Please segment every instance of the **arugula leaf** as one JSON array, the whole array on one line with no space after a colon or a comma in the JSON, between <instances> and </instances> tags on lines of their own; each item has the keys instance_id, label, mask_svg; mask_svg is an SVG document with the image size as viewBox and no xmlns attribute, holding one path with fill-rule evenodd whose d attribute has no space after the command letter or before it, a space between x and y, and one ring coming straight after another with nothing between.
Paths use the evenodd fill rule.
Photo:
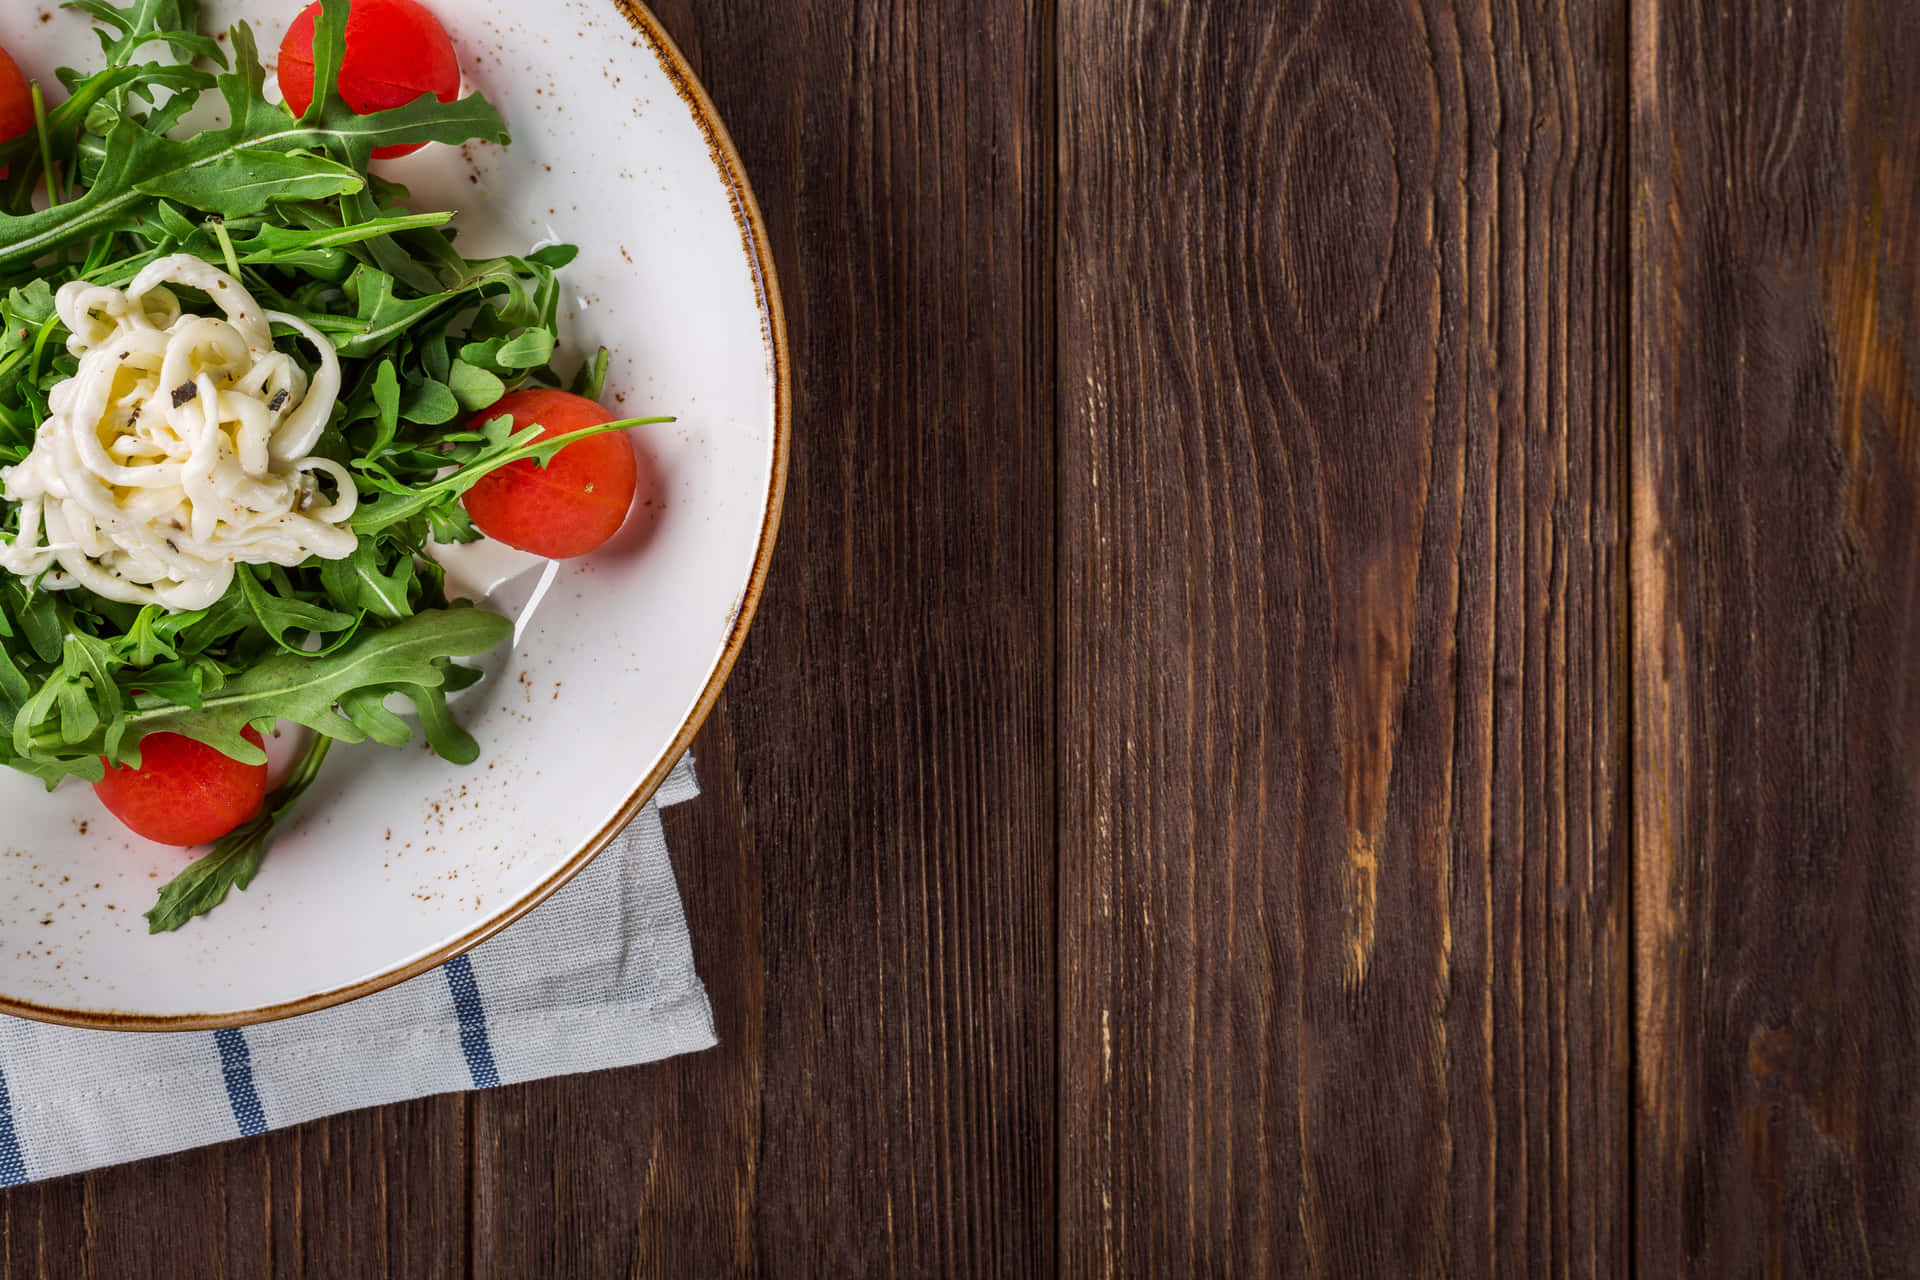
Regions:
<instances>
[{"instance_id":1,"label":"arugula leaf","mask_svg":"<svg viewBox=\"0 0 1920 1280\"><path fill-rule=\"evenodd\" d=\"M173 644L156 630L156 621L163 616L159 606L148 606L142 609L126 633L115 643L115 650L123 662L146 669L162 659L175 659L179 656Z\"/></svg>"},{"instance_id":2,"label":"arugula leaf","mask_svg":"<svg viewBox=\"0 0 1920 1280\"><path fill-rule=\"evenodd\" d=\"M159 663L138 672L138 692L152 698L174 701L192 710L201 706L205 693L211 688L217 688L223 678L205 657ZM110 739L106 754L117 759L119 755Z\"/></svg>"},{"instance_id":3,"label":"arugula leaf","mask_svg":"<svg viewBox=\"0 0 1920 1280\"><path fill-rule=\"evenodd\" d=\"M273 264L281 266L298 265L303 254L318 250L344 247L379 237L415 230L429 230L445 226L453 217L448 213L381 215L358 224L309 228L293 228L264 223L249 237L233 239L241 263L251 265Z\"/></svg>"},{"instance_id":4,"label":"arugula leaf","mask_svg":"<svg viewBox=\"0 0 1920 1280\"><path fill-rule=\"evenodd\" d=\"M259 763L265 755L240 733L248 724L275 719L290 720L349 743L365 740L366 732L338 707L364 689L406 686L438 687L445 678L443 664L450 658L479 656L511 637L512 623L499 615L473 608L426 611L382 630L364 631L332 654L310 657L285 654L258 662L203 697L199 708L184 707L169 699L142 694L135 708L115 718L114 729L135 744L156 731L189 736L245 763ZM28 705L45 698L45 710L35 719L24 709L16 722L12 745L16 754L48 769L98 780L110 728L75 704L76 723L55 729L39 727L74 682L52 680Z\"/></svg>"},{"instance_id":5,"label":"arugula leaf","mask_svg":"<svg viewBox=\"0 0 1920 1280\"><path fill-rule=\"evenodd\" d=\"M9 720L16 718L21 707L32 695L32 686L16 661L4 646L0 646L0 710L4 710Z\"/></svg>"},{"instance_id":6,"label":"arugula leaf","mask_svg":"<svg viewBox=\"0 0 1920 1280\"><path fill-rule=\"evenodd\" d=\"M198 33L199 0L141 0L119 7L102 0L66 0L62 7L87 14L98 22L97 32L109 65L123 63L138 49L153 42L167 42L181 58L204 57L221 62L225 61L217 43Z\"/></svg>"},{"instance_id":7,"label":"arugula leaf","mask_svg":"<svg viewBox=\"0 0 1920 1280\"><path fill-rule=\"evenodd\" d=\"M478 744L469 733L454 721L447 706L445 687L401 686L397 691L410 699L417 708L425 737L436 754L456 765L471 765L478 759L480 752Z\"/></svg>"},{"instance_id":8,"label":"arugula leaf","mask_svg":"<svg viewBox=\"0 0 1920 1280\"><path fill-rule=\"evenodd\" d=\"M453 391L443 383L430 379L425 379L416 385L412 394L400 414L408 421L425 425L439 425L452 420L460 411L460 404Z\"/></svg>"},{"instance_id":9,"label":"arugula leaf","mask_svg":"<svg viewBox=\"0 0 1920 1280\"><path fill-rule=\"evenodd\" d=\"M110 672L121 663L104 641L77 632L64 637L61 661L15 714L13 732L15 752L27 755L34 731L57 716L59 738L66 742L76 742L96 733L104 721L119 717L123 700Z\"/></svg>"},{"instance_id":10,"label":"arugula leaf","mask_svg":"<svg viewBox=\"0 0 1920 1280\"><path fill-rule=\"evenodd\" d=\"M193 862L162 888L155 906L144 913L151 934L177 930L193 918L211 911L223 902L231 889L245 890L255 877L267 851L266 834L271 825L256 818L217 842L212 851Z\"/></svg>"},{"instance_id":11,"label":"arugula leaf","mask_svg":"<svg viewBox=\"0 0 1920 1280\"><path fill-rule=\"evenodd\" d=\"M441 660L482 654L510 638L513 624L502 616L475 608L423 612L385 629L366 633L335 654L315 660L288 655L272 658L233 678L197 711L152 706L132 713L128 719L142 736L154 732L174 732L205 742L235 759L256 762L262 757L239 732L250 722L271 717L290 720L347 742L361 741L363 735L334 709L343 696L371 687L413 684L435 687L442 682Z\"/></svg>"},{"instance_id":12,"label":"arugula leaf","mask_svg":"<svg viewBox=\"0 0 1920 1280\"><path fill-rule=\"evenodd\" d=\"M425 513L432 539L440 544L464 544L478 541L483 536L473 523L464 506L457 501L444 501L429 508Z\"/></svg>"},{"instance_id":13,"label":"arugula leaf","mask_svg":"<svg viewBox=\"0 0 1920 1280\"><path fill-rule=\"evenodd\" d=\"M9 579L7 584L18 602L12 611L34 655L44 662L52 663L58 659L63 649L63 639L67 629L59 600L53 593L36 590L21 579Z\"/></svg>"},{"instance_id":14,"label":"arugula leaf","mask_svg":"<svg viewBox=\"0 0 1920 1280\"><path fill-rule=\"evenodd\" d=\"M493 373L461 359L454 359L451 364L447 381L461 408L470 413L477 412L498 402L506 393L505 383Z\"/></svg>"},{"instance_id":15,"label":"arugula leaf","mask_svg":"<svg viewBox=\"0 0 1920 1280\"><path fill-rule=\"evenodd\" d=\"M382 687L356 688L340 697L340 709L367 738L386 746L402 746L411 739L411 730L404 720L385 706L389 691Z\"/></svg>"},{"instance_id":16,"label":"arugula leaf","mask_svg":"<svg viewBox=\"0 0 1920 1280\"><path fill-rule=\"evenodd\" d=\"M601 346L597 351L591 362L582 365L569 389L571 393L592 400L599 400L603 392L610 359L608 348Z\"/></svg>"},{"instance_id":17,"label":"arugula leaf","mask_svg":"<svg viewBox=\"0 0 1920 1280\"><path fill-rule=\"evenodd\" d=\"M261 814L216 843L209 853L195 861L160 890L155 906L144 913L151 934L176 930L198 915L207 913L224 901L230 891L248 889L268 850L272 835L315 781L331 747L331 738L317 736L284 782L269 796Z\"/></svg>"},{"instance_id":18,"label":"arugula leaf","mask_svg":"<svg viewBox=\"0 0 1920 1280\"><path fill-rule=\"evenodd\" d=\"M252 147L232 150L205 164L171 169L136 184L135 189L147 195L167 198L229 219L254 213L273 203L321 198L359 191L364 187L364 177L342 164L313 155L281 153Z\"/></svg>"},{"instance_id":19,"label":"arugula leaf","mask_svg":"<svg viewBox=\"0 0 1920 1280\"><path fill-rule=\"evenodd\" d=\"M533 329L505 341L495 348L493 356L496 363L510 369L532 369L544 364L551 358L554 347L554 335L547 329Z\"/></svg>"},{"instance_id":20,"label":"arugula leaf","mask_svg":"<svg viewBox=\"0 0 1920 1280\"><path fill-rule=\"evenodd\" d=\"M349 0L323 0L315 19L315 29L311 50L314 72L311 103L302 118L303 123L319 124L339 101L337 79L344 60L345 33L350 7Z\"/></svg>"},{"instance_id":21,"label":"arugula leaf","mask_svg":"<svg viewBox=\"0 0 1920 1280\"><path fill-rule=\"evenodd\" d=\"M399 380L391 360L382 360L374 380L371 393L376 419L376 435L367 450L367 457L376 458L385 453L397 434L400 420Z\"/></svg>"},{"instance_id":22,"label":"arugula leaf","mask_svg":"<svg viewBox=\"0 0 1920 1280\"><path fill-rule=\"evenodd\" d=\"M351 556L345 559L325 562L321 567L321 579L329 596L336 602L349 605L381 618L400 619L412 613L411 596L417 584L416 563L409 553L388 567L373 538L362 541Z\"/></svg>"},{"instance_id":23,"label":"arugula leaf","mask_svg":"<svg viewBox=\"0 0 1920 1280\"><path fill-rule=\"evenodd\" d=\"M282 647L295 652L302 652L305 634L337 632L354 625L356 617L280 592L269 592L251 567L242 566L234 577L257 624ZM288 639L291 632L303 633L295 640Z\"/></svg>"},{"instance_id":24,"label":"arugula leaf","mask_svg":"<svg viewBox=\"0 0 1920 1280\"><path fill-rule=\"evenodd\" d=\"M66 636L61 669L76 687L91 691L94 697L87 699L87 714L95 718L113 719L120 714L122 703L120 691L112 676L113 671L124 664L111 645L102 640L84 633L77 632Z\"/></svg>"}]
</instances>

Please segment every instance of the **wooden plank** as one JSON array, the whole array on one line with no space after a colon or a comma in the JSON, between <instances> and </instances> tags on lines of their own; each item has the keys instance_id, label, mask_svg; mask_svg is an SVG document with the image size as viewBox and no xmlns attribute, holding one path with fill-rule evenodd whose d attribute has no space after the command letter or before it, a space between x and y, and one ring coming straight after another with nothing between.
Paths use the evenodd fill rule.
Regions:
<instances>
[{"instance_id":1,"label":"wooden plank","mask_svg":"<svg viewBox=\"0 0 1920 1280\"><path fill-rule=\"evenodd\" d=\"M527 1274L584 1274L604 1266L640 1274L1025 1274L1050 1270L1053 1238L1052 733L1053 470L1051 404L1049 12L1031 0L941 6L738 2L663 5L661 18L694 59L738 143L771 225L792 336L796 438L785 525L759 621L718 712L695 746L709 794L667 818L702 972L715 997L723 1048L685 1062L513 1090L475 1100L475 1263Z\"/></svg>"},{"instance_id":2,"label":"wooden plank","mask_svg":"<svg viewBox=\"0 0 1920 1280\"><path fill-rule=\"evenodd\" d=\"M1616 765L1623 751L1622 312L1611 283L1620 267L1624 6L1395 3L1113 5L1063 0L1059 57L1063 131L1059 286L1061 523L1061 1257L1067 1271L1112 1274L1618 1274L1626 1265L1626 803Z\"/></svg>"},{"instance_id":3,"label":"wooden plank","mask_svg":"<svg viewBox=\"0 0 1920 1280\"><path fill-rule=\"evenodd\" d=\"M1636 1L1633 25L1635 294L1633 544L1638 1086L1638 1262L1647 1275L1907 1274L1920 1254L1920 1024L1915 994L1920 968L1920 685L1920 473L1915 372L1920 363L1920 30L1912 6L1871 1L1789 6Z\"/></svg>"},{"instance_id":4,"label":"wooden plank","mask_svg":"<svg viewBox=\"0 0 1920 1280\"><path fill-rule=\"evenodd\" d=\"M233 1153L216 1149L183 1154L90 1175L11 1190L0 1203L6 1248L4 1274L9 1277L107 1276L152 1271L162 1263L180 1268L180 1274L218 1274L228 1262L227 1215L220 1181ZM258 1151L249 1151L241 1159L258 1167ZM122 1212L102 1214L103 1207Z\"/></svg>"},{"instance_id":5,"label":"wooden plank","mask_svg":"<svg viewBox=\"0 0 1920 1280\"><path fill-rule=\"evenodd\" d=\"M323 1120L274 1134L112 1168L11 1191L0 1199L1 1275L45 1278L180 1275L256 1276L341 1274L345 1264L361 1275L424 1277L458 1274L467 1267L465 1098L455 1095Z\"/></svg>"},{"instance_id":6,"label":"wooden plank","mask_svg":"<svg viewBox=\"0 0 1920 1280\"><path fill-rule=\"evenodd\" d=\"M285 1274L323 1276L338 1273L344 1262L363 1275L430 1277L458 1274L468 1267L469 1207L464 1171L468 1163L469 1098L454 1094L354 1113L299 1127L285 1137L268 1136L266 1179L256 1180L230 1165L223 1183L230 1227L229 1274Z\"/></svg>"},{"instance_id":7,"label":"wooden plank","mask_svg":"<svg viewBox=\"0 0 1920 1280\"><path fill-rule=\"evenodd\" d=\"M663 813L694 944L696 965L708 988L721 1045L711 1051L646 1067L538 1083L475 1097L475 1275L556 1275L715 1276L752 1271L754 1264L763 1071L761 885L758 854L741 822L745 811L733 754L733 701L725 695L713 726L699 738L702 798ZM756 742L781 731L775 724L755 724Z\"/></svg>"}]
</instances>

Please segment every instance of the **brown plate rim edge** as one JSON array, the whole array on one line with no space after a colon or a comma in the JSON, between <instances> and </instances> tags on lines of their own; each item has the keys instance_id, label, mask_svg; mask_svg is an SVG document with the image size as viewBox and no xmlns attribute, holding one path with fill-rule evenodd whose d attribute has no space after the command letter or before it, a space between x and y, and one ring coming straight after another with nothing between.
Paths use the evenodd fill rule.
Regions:
<instances>
[{"instance_id":1,"label":"brown plate rim edge","mask_svg":"<svg viewBox=\"0 0 1920 1280\"><path fill-rule=\"evenodd\" d=\"M765 586L783 510L791 437L791 368L782 298L765 223L738 152L711 100L675 42L642 0L611 0L650 45L709 144L710 153L731 198L738 227L753 264L774 375L774 453L768 496L753 567L728 639L694 707L658 764L641 782L617 815L556 871L496 917L423 957L346 987L263 1008L215 1014L148 1015L106 1010L66 1010L0 996L0 1012L42 1022L90 1029L153 1032L209 1030L266 1023L313 1012L379 992L440 965L469 950L523 917L575 876L633 820L675 767L708 717L741 652Z\"/></svg>"}]
</instances>

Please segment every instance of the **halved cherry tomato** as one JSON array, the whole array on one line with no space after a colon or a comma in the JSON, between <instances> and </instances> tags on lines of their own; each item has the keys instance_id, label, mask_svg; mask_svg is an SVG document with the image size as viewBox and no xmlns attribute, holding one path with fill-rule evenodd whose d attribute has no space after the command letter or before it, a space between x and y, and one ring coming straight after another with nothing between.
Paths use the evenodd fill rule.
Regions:
<instances>
[{"instance_id":1,"label":"halved cherry tomato","mask_svg":"<svg viewBox=\"0 0 1920 1280\"><path fill-rule=\"evenodd\" d=\"M623 525L638 489L638 467L634 448L623 432L615 431L583 439L561 450L544 469L531 460L513 463L482 478L463 498L466 509L479 529L492 538L533 554L559 559L587 554L607 541ZM610 422L613 416L596 402L558 390L532 389L512 393L474 418L473 428L506 414L512 416L516 432L535 424L543 428L543 439Z\"/></svg>"},{"instance_id":2,"label":"halved cherry tomato","mask_svg":"<svg viewBox=\"0 0 1920 1280\"><path fill-rule=\"evenodd\" d=\"M345 54L338 81L341 98L357 113L366 114L402 106L431 91L443 102L454 101L460 88L460 70L453 44L439 21L416 0L352 0L345 33ZM280 48L278 78L286 103L295 114L303 113L312 102L314 87L314 28L320 5L316 1L300 13L287 31ZM372 154L377 158L391 158L416 152L424 143L376 148Z\"/></svg>"},{"instance_id":3,"label":"halved cherry tomato","mask_svg":"<svg viewBox=\"0 0 1920 1280\"><path fill-rule=\"evenodd\" d=\"M261 812L268 789L268 765L245 765L198 741L170 733L154 733L141 740L141 767L112 767L94 789L104 806L137 835L164 844L188 847L215 841ZM242 735L257 746L263 745L261 736L249 726Z\"/></svg>"},{"instance_id":4,"label":"halved cherry tomato","mask_svg":"<svg viewBox=\"0 0 1920 1280\"><path fill-rule=\"evenodd\" d=\"M32 130L36 126L29 82L5 48L0 48L0 142L8 141ZM0 176L4 176L5 168L0 166Z\"/></svg>"}]
</instances>

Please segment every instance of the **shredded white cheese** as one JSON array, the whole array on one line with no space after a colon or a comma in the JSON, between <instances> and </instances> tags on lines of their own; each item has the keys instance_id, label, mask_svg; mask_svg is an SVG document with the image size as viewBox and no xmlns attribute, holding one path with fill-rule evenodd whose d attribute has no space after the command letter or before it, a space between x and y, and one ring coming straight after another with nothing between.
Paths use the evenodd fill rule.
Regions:
<instances>
[{"instance_id":1,"label":"shredded white cheese","mask_svg":"<svg viewBox=\"0 0 1920 1280\"><path fill-rule=\"evenodd\" d=\"M151 263L123 290L80 282L65 284L55 299L80 369L49 393L49 416L24 462L0 471L0 493L20 507L19 534L10 545L0 541L0 568L55 589L84 587L110 599L183 611L208 607L227 591L238 563L295 566L314 556L339 560L351 554L358 539L344 524L357 507L358 491L348 471L328 459L311 456L340 392L340 371L333 344L300 319L263 309L238 280L192 255L178 254ZM271 322L291 327L316 349L320 362L311 380L291 357L274 349ZM168 283L200 289L222 310L225 319L183 312ZM317 482L322 474L333 479L332 497Z\"/></svg>"}]
</instances>

